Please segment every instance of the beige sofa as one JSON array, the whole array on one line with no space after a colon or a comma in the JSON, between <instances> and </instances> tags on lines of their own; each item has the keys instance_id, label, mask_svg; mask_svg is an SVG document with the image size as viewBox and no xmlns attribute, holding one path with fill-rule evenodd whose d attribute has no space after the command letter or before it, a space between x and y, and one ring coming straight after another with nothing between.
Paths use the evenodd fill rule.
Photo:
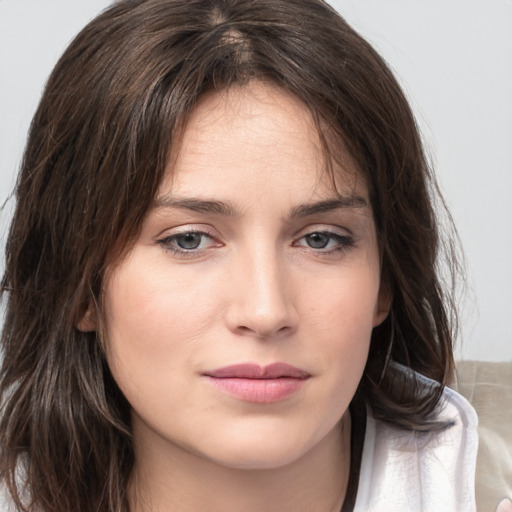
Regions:
<instances>
[{"instance_id":1,"label":"beige sofa","mask_svg":"<svg viewBox=\"0 0 512 512\"><path fill-rule=\"evenodd\" d=\"M457 377L453 387L468 399L477 412L479 419L479 446L476 476L476 486L477 508L479 512L494 512L500 500L506 497L512 499L512 363L495 363L471 361L460 361L457 367Z\"/></svg>"}]
</instances>

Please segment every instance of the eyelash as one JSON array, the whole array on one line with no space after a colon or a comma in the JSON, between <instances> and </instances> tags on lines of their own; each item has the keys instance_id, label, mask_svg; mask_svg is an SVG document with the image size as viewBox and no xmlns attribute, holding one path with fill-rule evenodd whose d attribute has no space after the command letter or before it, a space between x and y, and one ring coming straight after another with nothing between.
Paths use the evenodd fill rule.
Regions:
<instances>
[{"instance_id":1,"label":"eyelash","mask_svg":"<svg viewBox=\"0 0 512 512\"><path fill-rule=\"evenodd\" d=\"M220 247L224 244L216 241L214 237L208 231L191 229L166 236L156 241L175 256L192 258L197 256L212 247ZM355 247L356 243L352 236L344 235L324 229L325 230L314 230L306 233L293 242L292 246L301 247L306 250L312 250L315 254L327 256L329 255L347 251L351 248ZM198 246L202 243L205 238L210 239L213 244L206 248L195 247L187 249L177 245L178 237L185 237L188 236L201 236ZM302 246L299 242L305 240L309 237L318 236L323 236L328 238L326 246L334 241L337 244L333 247L312 247L308 244Z\"/></svg>"}]
</instances>

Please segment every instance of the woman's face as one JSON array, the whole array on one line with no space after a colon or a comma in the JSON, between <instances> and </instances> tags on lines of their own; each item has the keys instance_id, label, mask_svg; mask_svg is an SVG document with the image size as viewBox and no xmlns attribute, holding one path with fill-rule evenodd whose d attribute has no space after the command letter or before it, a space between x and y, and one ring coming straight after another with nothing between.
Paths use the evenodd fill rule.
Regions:
<instances>
[{"instance_id":1,"label":"woman's face","mask_svg":"<svg viewBox=\"0 0 512 512\"><path fill-rule=\"evenodd\" d=\"M306 108L299 101L276 87L253 82L248 86L206 96L193 113L178 154L174 156L154 204L131 251L110 273L104 288L108 362L115 379L132 407L135 446L157 457L185 453L229 467L246 468L273 468L298 460L332 438L356 390L366 362L372 328L386 317L388 303L379 291L380 280L378 248L367 189L346 157L347 169L337 169L337 193L326 171L317 132Z\"/></svg>"}]
</instances>

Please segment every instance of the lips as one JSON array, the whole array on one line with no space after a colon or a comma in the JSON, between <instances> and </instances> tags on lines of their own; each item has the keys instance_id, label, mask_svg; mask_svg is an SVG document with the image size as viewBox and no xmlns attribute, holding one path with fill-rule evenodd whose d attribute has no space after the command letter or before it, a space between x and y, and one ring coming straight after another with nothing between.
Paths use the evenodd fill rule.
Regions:
<instances>
[{"instance_id":1,"label":"lips","mask_svg":"<svg viewBox=\"0 0 512 512\"><path fill-rule=\"evenodd\" d=\"M216 389L231 396L244 401L256 403L271 403L283 400L299 391L311 376L308 372L285 363L278 362L262 367L256 364L246 364L232 365L206 372L203 374Z\"/></svg>"},{"instance_id":2,"label":"lips","mask_svg":"<svg viewBox=\"0 0 512 512\"><path fill-rule=\"evenodd\" d=\"M310 377L310 374L289 364L277 362L264 367L254 364L242 364L229 366L204 373L215 378L235 378L258 379L266 379L291 378L304 379Z\"/></svg>"}]
</instances>

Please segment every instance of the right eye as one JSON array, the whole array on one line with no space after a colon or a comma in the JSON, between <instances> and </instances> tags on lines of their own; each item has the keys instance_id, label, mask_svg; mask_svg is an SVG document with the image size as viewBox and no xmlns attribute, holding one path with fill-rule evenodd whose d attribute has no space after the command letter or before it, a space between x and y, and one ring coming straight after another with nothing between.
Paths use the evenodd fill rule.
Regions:
<instances>
[{"instance_id":1,"label":"right eye","mask_svg":"<svg viewBox=\"0 0 512 512\"><path fill-rule=\"evenodd\" d=\"M189 232L187 233L179 234L174 236L174 241L177 246L181 249L186 250L191 250L198 249L201 245L205 238L205 234L197 232Z\"/></svg>"},{"instance_id":2,"label":"right eye","mask_svg":"<svg viewBox=\"0 0 512 512\"><path fill-rule=\"evenodd\" d=\"M215 246L221 245L212 238L206 231L185 231L166 236L158 241L164 248L179 254L194 254Z\"/></svg>"}]
</instances>

